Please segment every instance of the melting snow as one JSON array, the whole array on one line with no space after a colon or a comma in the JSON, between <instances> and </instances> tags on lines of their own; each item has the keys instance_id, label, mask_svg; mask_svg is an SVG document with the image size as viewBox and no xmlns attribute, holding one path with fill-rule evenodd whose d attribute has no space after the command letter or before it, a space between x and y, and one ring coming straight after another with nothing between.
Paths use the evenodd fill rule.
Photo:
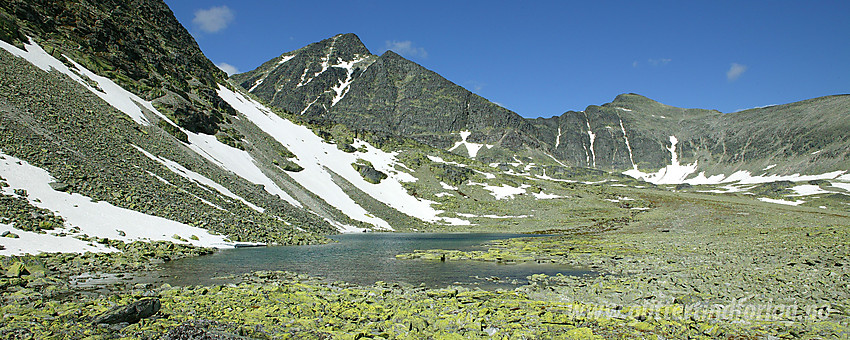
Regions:
<instances>
[{"instance_id":1,"label":"melting snow","mask_svg":"<svg viewBox=\"0 0 850 340\"><path fill-rule=\"evenodd\" d=\"M541 199L552 199L565 198L565 196L561 196L553 194L548 194L541 192L539 193L532 193L532 194L535 198L536 199L540 200Z\"/></svg>"},{"instance_id":2,"label":"melting snow","mask_svg":"<svg viewBox=\"0 0 850 340\"><path fill-rule=\"evenodd\" d=\"M556 142L555 147L556 149L560 144L560 140L562 133L561 127L559 125L558 130L558 134L556 138Z\"/></svg>"},{"instance_id":3,"label":"melting snow","mask_svg":"<svg viewBox=\"0 0 850 340\"><path fill-rule=\"evenodd\" d=\"M791 201L787 201L779 199L774 199L763 197L757 199L764 202L779 204L795 206L797 206L803 203L805 203L805 201L801 200Z\"/></svg>"},{"instance_id":4,"label":"melting snow","mask_svg":"<svg viewBox=\"0 0 850 340\"><path fill-rule=\"evenodd\" d=\"M443 189L450 190L458 190L458 188L454 186L449 185L443 182L440 182L440 184Z\"/></svg>"},{"instance_id":5,"label":"melting snow","mask_svg":"<svg viewBox=\"0 0 850 340\"><path fill-rule=\"evenodd\" d=\"M408 194L400 182L414 180L410 175L396 170L395 166L400 163L395 159L395 153L388 153L374 147L363 141L357 140L353 145L357 148L366 148L365 152L346 153L338 149L335 145L326 143L309 129L291 122L278 116L263 105L230 90L221 85L218 92L221 97L256 125L294 153L297 157L297 163L306 170L290 174L298 183L350 217L386 229L393 229L386 221L373 216L350 197L334 182L332 172L340 176L368 195L401 212L428 222L439 222L455 224L468 224L468 221L436 216L442 212L431 207L432 201L418 199ZM367 183L352 166L359 159L367 160L379 171L386 173L389 176L378 184Z\"/></svg>"},{"instance_id":6,"label":"melting snow","mask_svg":"<svg viewBox=\"0 0 850 340\"><path fill-rule=\"evenodd\" d=\"M163 157L158 157L135 145L132 146L141 152L147 157L163 165L174 173L186 178L199 185L205 185L213 188L223 195L234 199L240 201L251 208L262 213L265 209L257 206L249 202L243 198L235 194L225 187L206 177L198 173L184 167L178 163Z\"/></svg>"},{"instance_id":7,"label":"melting snow","mask_svg":"<svg viewBox=\"0 0 850 340\"><path fill-rule=\"evenodd\" d=\"M671 154L671 164L655 173L644 173L636 169L629 170L623 173L634 178L640 178L648 182L655 184L675 184L684 183L687 176L695 172L697 167L697 162L687 165L681 165L679 162L676 150L676 145L678 141L675 136L670 136L671 146L666 148Z\"/></svg>"},{"instance_id":8,"label":"melting snow","mask_svg":"<svg viewBox=\"0 0 850 340\"><path fill-rule=\"evenodd\" d=\"M512 199L515 195L526 194L526 190L531 185L523 184L518 187L513 187L506 184L502 184L501 186L492 186L485 183L476 183L470 182L469 185L479 185L490 192L494 196L496 200L508 199Z\"/></svg>"},{"instance_id":9,"label":"melting snow","mask_svg":"<svg viewBox=\"0 0 850 340\"><path fill-rule=\"evenodd\" d=\"M52 211L66 220L65 228L61 231L69 233L71 227L78 227L81 234L102 237L130 242L138 240L164 240L173 242L188 243L200 246L228 247L233 245L224 242L224 236L216 236L209 234L206 230L166 219L114 206L106 202L94 202L88 197L75 193L67 193L53 190L48 183L56 181L47 171L17 158L0 153L0 174L10 186L2 189L5 194L16 196L13 189L23 189L27 191L27 199L32 205ZM7 239L1 239L8 249L0 253L6 255L47 251L72 252L99 251L112 251L108 248L89 245L85 242L71 238L61 239L50 234L29 233L16 229L12 231L22 237L13 243L7 243ZM171 237L176 234L189 241L183 242ZM199 240L190 240L192 235L198 236ZM124 236L120 235L118 230L124 231ZM0 229L9 227L4 225Z\"/></svg>"},{"instance_id":10,"label":"melting snow","mask_svg":"<svg viewBox=\"0 0 850 340\"><path fill-rule=\"evenodd\" d=\"M622 120L618 117L622 133L623 133L623 137L629 154L629 158L633 168L633 170L637 170L637 167L633 159L632 149L631 149L629 140L626 133Z\"/></svg>"},{"instance_id":11,"label":"melting snow","mask_svg":"<svg viewBox=\"0 0 850 340\"><path fill-rule=\"evenodd\" d=\"M297 55L292 55L288 56L282 56L280 60L278 61L277 65L280 65L294 58Z\"/></svg>"},{"instance_id":12,"label":"melting snow","mask_svg":"<svg viewBox=\"0 0 850 340\"><path fill-rule=\"evenodd\" d=\"M586 119L587 129L588 129L587 133L589 137L590 145L590 150L592 157L592 163L588 162L590 164L592 164L592 167L595 167L595 156L594 143L596 135L592 132L591 127L589 123L589 119L585 113Z\"/></svg>"},{"instance_id":13,"label":"melting snow","mask_svg":"<svg viewBox=\"0 0 850 340\"><path fill-rule=\"evenodd\" d=\"M802 185L796 186L790 189L796 192L795 196L804 196L821 194L825 193L829 193L829 191L823 190L819 186L813 185Z\"/></svg>"},{"instance_id":14,"label":"melting snow","mask_svg":"<svg viewBox=\"0 0 850 340\"><path fill-rule=\"evenodd\" d=\"M471 132L467 130L459 132L462 140L456 143L452 148L448 149L448 151L452 151L464 144L468 152L470 158L474 158L477 154L480 149L485 146L489 149L493 147L494 145L474 143L466 141L471 134Z\"/></svg>"},{"instance_id":15,"label":"melting snow","mask_svg":"<svg viewBox=\"0 0 850 340\"><path fill-rule=\"evenodd\" d=\"M846 191L850 192L850 183L839 183L833 182L832 181L831 186L846 190ZM841 176L844 177L846 176Z\"/></svg>"},{"instance_id":16,"label":"melting snow","mask_svg":"<svg viewBox=\"0 0 850 340\"><path fill-rule=\"evenodd\" d=\"M343 61L339 59L337 64L332 66L333 67L343 68L347 71L346 80L339 80L337 85L331 88L336 94L332 101L332 107L343 98L347 93L353 80L352 76L354 71L354 65L368 58L366 56L361 58L357 58L351 61Z\"/></svg>"}]
</instances>

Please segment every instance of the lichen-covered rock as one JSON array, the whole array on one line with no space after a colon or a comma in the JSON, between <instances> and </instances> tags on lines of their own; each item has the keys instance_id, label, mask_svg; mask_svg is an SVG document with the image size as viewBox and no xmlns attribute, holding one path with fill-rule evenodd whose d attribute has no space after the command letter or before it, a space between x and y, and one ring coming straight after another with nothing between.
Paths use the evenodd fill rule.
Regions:
<instances>
[{"instance_id":1,"label":"lichen-covered rock","mask_svg":"<svg viewBox=\"0 0 850 340\"><path fill-rule=\"evenodd\" d=\"M100 315L93 320L93 324L100 324L135 323L145 318L152 316L158 312L161 307L161 301L157 298L146 298L124 306L116 307Z\"/></svg>"}]
</instances>

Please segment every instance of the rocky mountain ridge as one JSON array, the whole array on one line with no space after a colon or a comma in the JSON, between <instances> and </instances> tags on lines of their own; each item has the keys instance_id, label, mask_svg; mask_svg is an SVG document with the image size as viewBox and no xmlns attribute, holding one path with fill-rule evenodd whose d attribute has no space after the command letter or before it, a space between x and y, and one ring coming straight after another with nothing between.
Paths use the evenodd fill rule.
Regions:
<instances>
[{"instance_id":1,"label":"rocky mountain ridge","mask_svg":"<svg viewBox=\"0 0 850 340\"><path fill-rule=\"evenodd\" d=\"M636 94L620 94L611 103L589 106L582 112L570 111L551 118L526 119L462 88L431 71L390 51L380 56L371 55L356 35L348 33L336 36L283 55L264 64L256 70L232 76L234 81L257 97L306 119L346 125L350 128L408 136L435 148L448 149L489 162L511 161L514 156L530 156L538 162L594 168L607 171L637 170L652 173L671 164L671 136L676 139L677 160L683 164L696 164L694 175L704 171L708 176L743 171L755 172L774 163L779 174L818 173L848 169L848 140L835 131L846 131L850 107L850 96L834 96L726 114L714 110L678 108L662 104ZM303 85L304 75L311 75L309 85ZM823 149L823 154L811 154Z\"/></svg>"}]
</instances>

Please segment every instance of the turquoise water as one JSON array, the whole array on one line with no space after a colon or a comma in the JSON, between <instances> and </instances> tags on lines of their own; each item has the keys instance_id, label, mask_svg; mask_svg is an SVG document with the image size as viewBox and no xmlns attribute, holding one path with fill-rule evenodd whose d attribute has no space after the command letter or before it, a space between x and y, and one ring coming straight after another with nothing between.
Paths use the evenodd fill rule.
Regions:
<instances>
[{"instance_id":1,"label":"turquoise water","mask_svg":"<svg viewBox=\"0 0 850 340\"><path fill-rule=\"evenodd\" d=\"M403 282L415 285L423 284L429 287L442 287L455 284L478 286L484 288L502 287L507 288L526 283L526 276L539 273L550 275L583 275L591 272L563 265L530 263L510 264L500 264L476 261L462 261L448 262L396 259L394 255L425 249L481 250L486 242L500 239L529 236L515 234L451 233L447 234L409 233L365 233L336 235L330 237L340 242L325 245L248 248L223 250L211 255L173 261L163 265L163 280L173 285L217 284L223 280L214 278L262 270L281 270L307 274L332 280L364 285L370 285L377 281L394 282Z\"/></svg>"}]
</instances>

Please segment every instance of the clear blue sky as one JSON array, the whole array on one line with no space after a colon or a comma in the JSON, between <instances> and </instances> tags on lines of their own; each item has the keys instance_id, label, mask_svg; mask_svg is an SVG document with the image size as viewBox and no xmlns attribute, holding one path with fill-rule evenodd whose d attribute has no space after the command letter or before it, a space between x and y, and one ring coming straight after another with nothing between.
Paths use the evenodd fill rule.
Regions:
<instances>
[{"instance_id":1,"label":"clear blue sky","mask_svg":"<svg viewBox=\"0 0 850 340\"><path fill-rule=\"evenodd\" d=\"M253 1L165 0L180 21L191 32L206 55L217 64L225 63L244 73L272 58L339 33L356 33L374 55L391 49L456 83L525 117L547 117L571 110L583 110L587 105L608 103L619 93L635 92L672 106L715 109L725 112L773 104L782 104L825 95L850 93L850 1L416 1Z\"/></svg>"}]
</instances>

